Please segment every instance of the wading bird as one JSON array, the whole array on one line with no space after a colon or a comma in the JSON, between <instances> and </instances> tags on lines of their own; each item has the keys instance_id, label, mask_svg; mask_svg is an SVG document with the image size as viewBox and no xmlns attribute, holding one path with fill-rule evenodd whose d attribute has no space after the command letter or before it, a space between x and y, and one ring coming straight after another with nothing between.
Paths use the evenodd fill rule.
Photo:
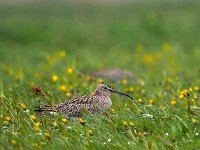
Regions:
<instances>
[{"instance_id":1,"label":"wading bird","mask_svg":"<svg viewBox=\"0 0 200 150\"><path fill-rule=\"evenodd\" d=\"M95 114L107 111L110 107L111 107L112 103L110 96L111 94L116 93L122 95L124 95L134 100L132 97L127 94L126 93L115 90L109 86L105 84L101 84L97 86L95 93L90 95L78 97L73 99L62 102L63 103L56 104L52 106L47 105L41 106L34 110L40 114L44 114L47 112L59 112L65 114L66 114L69 116L81 116L82 112L87 112Z\"/></svg>"}]
</instances>

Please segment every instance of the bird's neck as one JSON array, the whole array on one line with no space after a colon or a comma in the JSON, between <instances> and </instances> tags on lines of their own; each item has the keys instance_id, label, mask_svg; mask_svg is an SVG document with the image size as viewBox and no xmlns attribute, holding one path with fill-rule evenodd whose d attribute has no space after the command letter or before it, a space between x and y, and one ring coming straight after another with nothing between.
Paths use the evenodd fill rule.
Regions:
<instances>
[{"instance_id":1,"label":"bird's neck","mask_svg":"<svg viewBox=\"0 0 200 150\"><path fill-rule=\"evenodd\" d=\"M98 96L109 97L111 96L106 93L101 93L97 91L96 91L94 95Z\"/></svg>"}]
</instances>

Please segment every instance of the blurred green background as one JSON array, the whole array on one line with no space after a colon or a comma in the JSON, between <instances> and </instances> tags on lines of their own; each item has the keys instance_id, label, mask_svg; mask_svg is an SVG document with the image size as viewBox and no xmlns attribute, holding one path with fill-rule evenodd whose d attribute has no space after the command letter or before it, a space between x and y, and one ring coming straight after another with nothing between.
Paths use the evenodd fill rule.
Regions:
<instances>
[{"instance_id":1,"label":"blurred green background","mask_svg":"<svg viewBox=\"0 0 200 150\"><path fill-rule=\"evenodd\" d=\"M142 0L144 1L122 1L118 0L106 1L102 0L86 1L77 0L73 1L44 1L23 0L19 1L15 0L5 1L0 1L0 63L4 63L12 65L26 64L28 66L37 68L44 60L45 56L53 52L60 50L65 50L79 70L92 70L105 67L121 67L133 70L136 72L143 73L143 70L138 70L137 64L140 59L135 58L135 50L139 44L143 46L146 52L156 51L160 49L165 42L175 47L178 52L176 57L182 56L184 52L184 62L192 67L197 67L200 56L199 48L200 44L199 40L200 38L200 22L199 18L200 14L200 5L199 1L188 1L184 0L168 1Z\"/></svg>"}]
</instances>

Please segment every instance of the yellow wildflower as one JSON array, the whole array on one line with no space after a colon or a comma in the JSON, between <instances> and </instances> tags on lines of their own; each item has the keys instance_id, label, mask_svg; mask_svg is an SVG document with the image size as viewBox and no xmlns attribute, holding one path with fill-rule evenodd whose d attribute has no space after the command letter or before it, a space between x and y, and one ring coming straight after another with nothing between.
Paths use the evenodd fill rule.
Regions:
<instances>
[{"instance_id":1,"label":"yellow wildflower","mask_svg":"<svg viewBox=\"0 0 200 150\"><path fill-rule=\"evenodd\" d=\"M58 80L58 76L57 75L53 75L52 78L52 79L53 82L57 82Z\"/></svg>"},{"instance_id":2,"label":"yellow wildflower","mask_svg":"<svg viewBox=\"0 0 200 150\"><path fill-rule=\"evenodd\" d=\"M103 79L98 79L98 83L102 84L103 83L104 83Z\"/></svg>"},{"instance_id":3,"label":"yellow wildflower","mask_svg":"<svg viewBox=\"0 0 200 150\"><path fill-rule=\"evenodd\" d=\"M168 83L172 84L173 82L173 80L169 77L165 77L165 81Z\"/></svg>"},{"instance_id":4,"label":"yellow wildflower","mask_svg":"<svg viewBox=\"0 0 200 150\"><path fill-rule=\"evenodd\" d=\"M171 106L172 105L176 105L176 100L174 99L170 101Z\"/></svg>"},{"instance_id":5,"label":"yellow wildflower","mask_svg":"<svg viewBox=\"0 0 200 150\"><path fill-rule=\"evenodd\" d=\"M134 126L133 122L129 122L130 127L131 126Z\"/></svg>"},{"instance_id":6,"label":"yellow wildflower","mask_svg":"<svg viewBox=\"0 0 200 150\"><path fill-rule=\"evenodd\" d=\"M145 54L143 58L143 61L150 64L154 62L154 58L153 55L149 54Z\"/></svg>"},{"instance_id":7,"label":"yellow wildflower","mask_svg":"<svg viewBox=\"0 0 200 150\"><path fill-rule=\"evenodd\" d=\"M182 99L185 97L191 96L190 95L190 94L188 90L181 90L179 98Z\"/></svg>"},{"instance_id":8,"label":"yellow wildflower","mask_svg":"<svg viewBox=\"0 0 200 150\"><path fill-rule=\"evenodd\" d=\"M32 143L32 147L35 148L41 149L40 145L37 143Z\"/></svg>"},{"instance_id":9,"label":"yellow wildflower","mask_svg":"<svg viewBox=\"0 0 200 150\"><path fill-rule=\"evenodd\" d=\"M138 100L139 103L143 103L143 101L140 97Z\"/></svg>"},{"instance_id":10,"label":"yellow wildflower","mask_svg":"<svg viewBox=\"0 0 200 150\"><path fill-rule=\"evenodd\" d=\"M116 112L115 111L112 107L111 110L112 112Z\"/></svg>"},{"instance_id":11,"label":"yellow wildflower","mask_svg":"<svg viewBox=\"0 0 200 150\"><path fill-rule=\"evenodd\" d=\"M37 126L36 126L33 128L35 132L39 132L40 130L41 129Z\"/></svg>"},{"instance_id":12,"label":"yellow wildflower","mask_svg":"<svg viewBox=\"0 0 200 150\"><path fill-rule=\"evenodd\" d=\"M141 86L145 86L145 81L141 81L140 84Z\"/></svg>"},{"instance_id":13,"label":"yellow wildflower","mask_svg":"<svg viewBox=\"0 0 200 150\"><path fill-rule=\"evenodd\" d=\"M21 108L25 110L27 109L27 107L24 103L20 103Z\"/></svg>"},{"instance_id":14,"label":"yellow wildflower","mask_svg":"<svg viewBox=\"0 0 200 150\"><path fill-rule=\"evenodd\" d=\"M193 99L190 100L191 103L195 103L195 100Z\"/></svg>"},{"instance_id":15,"label":"yellow wildflower","mask_svg":"<svg viewBox=\"0 0 200 150\"><path fill-rule=\"evenodd\" d=\"M5 120L3 123L3 124L7 125L9 122Z\"/></svg>"},{"instance_id":16,"label":"yellow wildflower","mask_svg":"<svg viewBox=\"0 0 200 150\"><path fill-rule=\"evenodd\" d=\"M138 136L142 137L140 136L142 136L142 132L138 132Z\"/></svg>"},{"instance_id":17,"label":"yellow wildflower","mask_svg":"<svg viewBox=\"0 0 200 150\"><path fill-rule=\"evenodd\" d=\"M54 122L52 122L52 124L55 128L57 125L57 124L54 120Z\"/></svg>"},{"instance_id":18,"label":"yellow wildflower","mask_svg":"<svg viewBox=\"0 0 200 150\"><path fill-rule=\"evenodd\" d=\"M85 124L83 119L82 118L78 118L77 120L80 124L84 125Z\"/></svg>"},{"instance_id":19,"label":"yellow wildflower","mask_svg":"<svg viewBox=\"0 0 200 150\"><path fill-rule=\"evenodd\" d=\"M135 88L137 92L138 91L140 90L140 87L137 87Z\"/></svg>"},{"instance_id":20,"label":"yellow wildflower","mask_svg":"<svg viewBox=\"0 0 200 150\"><path fill-rule=\"evenodd\" d=\"M12 140L10 142L12 145L16 145L17 144L16 140Z\"/></svg>"},{"instance_id":21,"label":"yellow wildflower","mask_svg":"<svg viewBox=\"0 0 200 150\"><path fill-rule=\"evenodd\" d=\"M88 129L87 132L88 135L92 136L93 135L93 131L90 129Z\"/></svg>"},{"instance_id":22,"label":"yellow wildflower","mask_svg":"<svg viewBox=\"0 0 200 150\"><path fill-rule=\"evenodd\" d=\"M133 92L134 90L134 88L132 87L128 87L124 90L127 92Z\"/></svg>"},{"instance_id":23,"label":"yellow wildflower","mask_svg":"<svg viewBox=\"0 0 200 150\"><path fill-rule=\"evenodd\" d=\"M48 132L44 133L45 140L46 139L50 139L51 138L51 134Z\"/></svg>"},{"instance_id":24,"label":"yellow wildflower","mask_svg":"<svg viewBox=\"0 0 200 150\"><path fill-rule=\"evenodd\" d=\"M94 80L94 77L90 76L91 75L86 75L85 78L87 81L91 81Z\"/></svg>"},{"instance_id":25,"label":"yellow wildflower","mask_svg":"<svg viewBox=\"0 0 200 150\"><path fill-rule=\"evenodd\" d=\"M37 127L41 126L42 124L40 122L36 122L35 125Z\"/></svg>"},{"instance_id":26,"label":"yellow wildflower","mask_svg":"<svg viewBox=\"0 0 200 150\"><path fill-rule=\"evenodd\" d=\"M195 85L194 90L198 91L199 89L197 85L196 87Z\"/></svg>"},{"instance_id":27,"label":"yellow wildflower","mask_svg":"<svg viewBox=\"0 0 200 150\"><path fill-rule=\"evenodd\" d=\"M127 84L127 80L124 79L122 80L121 81L122 84Z\"/></svg>"},{"instance_id":28,"label":"yellow wildflower","mask_svg":"<svg viewBox=\"0 0 200 150\"><path fill-rule=\"evenodd\" d=\"M74 70L72 69L74 68L69 67L68 69L67 67L67 72L68 74L72 74Z\"/></svg>"},{"instance_id":29,"label":"yellow wildflower","mask_svg":"<svg viewBox=\"0 0 200 150\"><path fill-rule=\"evenodd\" d=\"M69 92L67 92L66 95L67 97L71 97L71 93Z\"/></svg>"},{"instance_id":30,"label":"yellow wildflower","mask_svg":"<svg viewBox=\"0 0 200 150\"><path fill-rule=\"evenodd\" d=\"M166 106L162 105L160 105L160 109L164 110L165 108L166 110Z\"/></svg>"},{"instance_id":31,"label":"yellow wildflower","mask_svg":"<svg viewBox=\"0 0 200 150\"><path fill-rule=\"evenodd\" d=\"M180 94L181 93L183 95L184 95L189 91L187 90L181 90Z\"/></svg>"},{"instance_id":32,"label":"yellow wildflower","mask_svg":"<svg viewBox=\"0 0 200 150\"><path fill-rule=\"evenodd\" d=\"M7 121L11 121L13 119L9 116L7 117L6 118Z\"/></svg>"},{"instance_id":33,"label":"yellow wildflower","mask_svg":"<svg viewBox=\"0 0 200 150\"><path fill-rule=\"evenodd\" d=\"M62 58L65 57L66 54L64 50L62 50L59 52L59 56Z\"/></svg>"},{"instance_id":34,"label":"yellow wildflower","mask_svg":"<svg viewBox=\"0 0 200 150\"><path fill-rule=\"evenodd\" d=\"M193 89L191 88L189 88L189 90L191 93Z\"/></svg>"},{"instance_id":35,"label":"yellow wildflower","mask_svg":"<svg viewBox=\"0 0 200 150\"><path fill-rule=\"evenodd\" d=\"M149 103L150 105L154 105L155 104L155 100L153 99L149 99Z\"/></svg>"},{"instance_id":36,"label":"yellow wildflower","mask_svg":"<svg viewBox=\"0 0 200 150\"><path fill-rule=\"evenodd\" d=\"M61 91L66 92L67 90L67 86L65 85L60 85L60 87L59 87Z\"/></svg>"},{"instance_id":37,"label":"yellow wildflower","mask_svg":"<svg viewBox=\"0 0 200 150\"><path fill-rule=\"evenodd\" d=\"M184 97L185 96L181 94L179 97L179 99L183 99Z\"/></svg>"},{"instance_id":38,"label":"yellow wildflower","mask_svg":"<svg viewBox=\"0 0 200 150\"><path fill-rule=\"evenodd\" d=\"M125 121L123 121L123 125L126 126L128 126L128 123Z\"/></svg>"},{"instance_id":39,"label":"yellow wildflower","mask_svg":"<svg viewBox=\"0 0 200 150\"><path fill-rule=\"evenodd\" d=\"M195 118L191 118L192 123L195 124L197 121Z\"/></svg>"},{"instance_id":40,"label":"yellow wildflower","mask_svg":"<svg viewBox=\"0 0 200 150\"><path fill-rule=\"evenodd\" d=\"M66 118L62 118L62 122L65 123L69 122L68 121Z\"/></svg>"},{"instance_id":41,"label":"yellow wildflower","mask_svg":"<svg viewBox=\"0 0 200 150\"><path fill-rule=\"evenodd\" d=\"M33 121L34 119L35 121L36 117L35 115L31 115L30 117Z\"/></svg>"},{"instance_id":42,"label":"yellow wildflower","mask_svg":"<svg viewBox=\"0 0 200 150\"><path fill-rule=\"evenodd\" d=\"M197 97L197 93L195 93L193 94L196 99Z\"/></svg>"},{"instance_id":43,"label":"yellow wildflower","mask_svg":"<svg viewBox=\"0 0 200 150\"><path fill-rule=\"evenodd\" d=\"M36 78L40 76L39 75L38 73L35 73L35 76Z\"/></svg>"}]
</instances>

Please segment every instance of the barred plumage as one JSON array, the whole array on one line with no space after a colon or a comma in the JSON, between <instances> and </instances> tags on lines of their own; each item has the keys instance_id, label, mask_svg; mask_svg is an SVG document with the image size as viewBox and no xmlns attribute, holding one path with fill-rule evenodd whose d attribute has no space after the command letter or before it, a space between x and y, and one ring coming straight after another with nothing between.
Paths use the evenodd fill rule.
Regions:
<instances>
[{"instance_id":1,"label":"barred plumage","mask_svg":"<svg viewBox=\"0 0 200 150\"><path fill-rule=\"evenodd\" d=\"M78 97L74 99L68 100L58 104L56 104L52 106L46 105L39 107L34 111L38 112L40 114L44 114L47 112L60 112L68 115L69 116L82 116L80 115L84 112L89 112L95 114L102 112L104 112L110 108L112 104L112 102L110 96L112 93L116 93L122 95L124 95L132 99L134 99L125 93L121 92L115 90L109 86L105 84L100 84L97 88L94 94L90 94L92 95Z\"/></svg>"}]
</instances>

